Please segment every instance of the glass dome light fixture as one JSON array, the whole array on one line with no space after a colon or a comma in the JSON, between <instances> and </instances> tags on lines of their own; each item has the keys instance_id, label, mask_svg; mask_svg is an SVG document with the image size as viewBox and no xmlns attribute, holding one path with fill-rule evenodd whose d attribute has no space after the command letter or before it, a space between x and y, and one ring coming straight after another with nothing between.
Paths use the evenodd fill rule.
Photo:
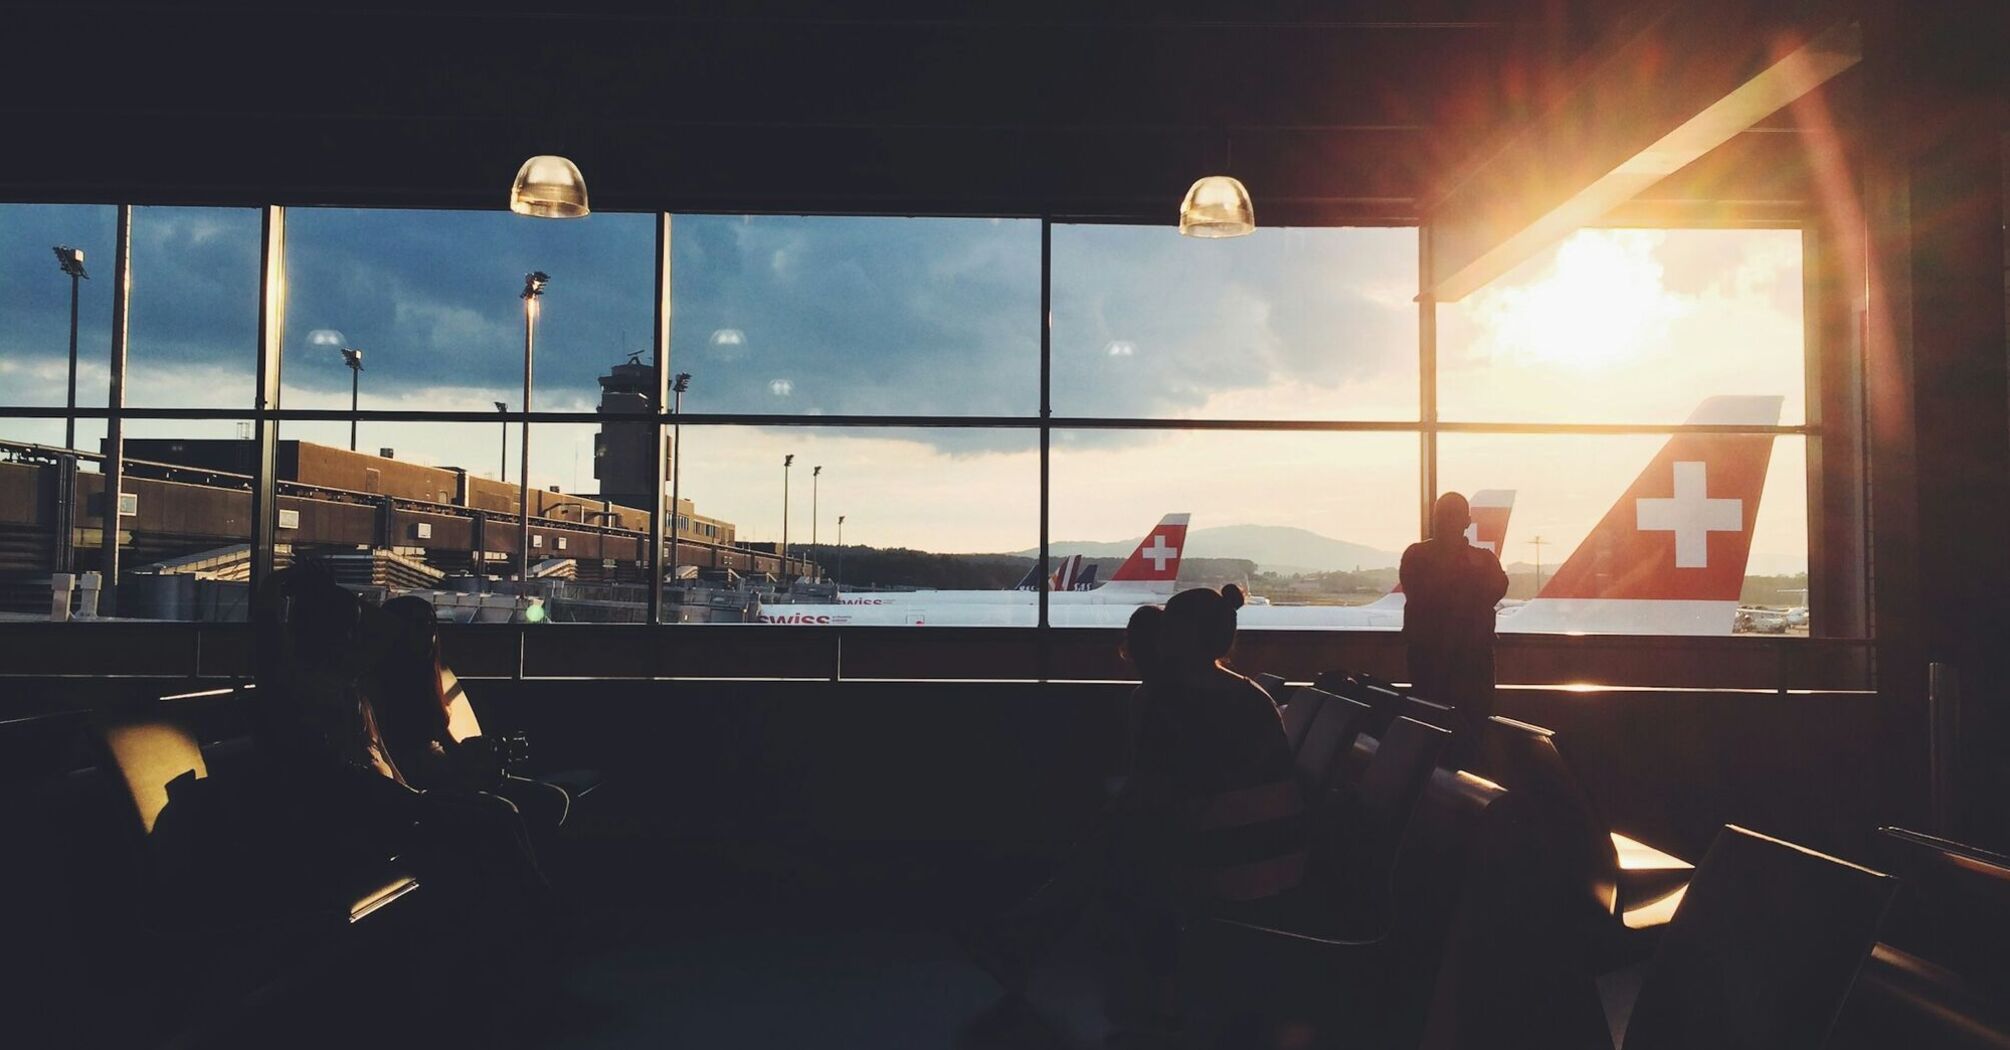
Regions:
<instances>
[{"instance_id":1,"label":"glass dome light fixture","mask_svg":"<svg viewBox=\"0 0 2010 1050\"><path fill-rule=\"evenodd\" d=\"M1247 235L1256 229L1253 204L1247 189L1240 180L1228 175L1213 175L1197 179L1189 189L1180 208L1179 231L1184 236L1203 238L1223 238Z\"/></svg>"},{"instance_id":2,"label":"glass dome light fixture","mask_svg":"<svg viewBox=\"0 0 2010 1050\"><path fill-rule=\"evenodd\" d=\"M590 214L586 184L577 166L565 157L553 155L537 155L526 160L517 172L510 196L510 210L516 214L547 218L576 218Z\"/></svg>"}]
</instances>

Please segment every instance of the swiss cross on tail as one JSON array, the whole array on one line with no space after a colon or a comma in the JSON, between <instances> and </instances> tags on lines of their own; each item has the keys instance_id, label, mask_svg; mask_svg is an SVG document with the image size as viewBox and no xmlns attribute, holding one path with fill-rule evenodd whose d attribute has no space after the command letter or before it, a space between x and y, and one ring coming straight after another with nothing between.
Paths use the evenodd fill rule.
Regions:
<instances>
[{"instance_id":1,"label":"swiss cross on tail","mask_svg":"<svg viewBox=\"0 0 2010 1050\"><path fill-rule=\"evenodd\" d=\"M1137 547L1112 576L1104 588L1142 587L1170 594L1177 580L1190 516L1184 513L1167 514L1141 541Z\"/></svg>"},{"instance_id":2,"label":"swiss cross on tail","mask_svg":"<svg viewBox=\"0 0 2010 1050\"><path fill-rule=\"evenodd\" d=\"M1742 590L1751 539L1773 445L1771 434L1677 433L1665 445L1545 587L1538 599L1584 599L1736 602ZM1689 418L1689 424L1772 426L1778 422L1782 398L1726 396L1706 399Z\"/></svg>"}]
</instances>

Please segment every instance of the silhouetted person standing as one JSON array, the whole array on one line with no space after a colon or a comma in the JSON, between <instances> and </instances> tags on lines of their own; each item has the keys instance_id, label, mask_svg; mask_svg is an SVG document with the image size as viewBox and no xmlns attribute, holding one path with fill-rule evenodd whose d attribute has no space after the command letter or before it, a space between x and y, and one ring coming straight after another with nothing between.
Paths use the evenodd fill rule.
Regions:
<instances>
[{"instance_id":1,"label":"silhouetted person standing","mask_svg":"<svg viewBox=\"0 0 2010 1050\"><path fill-rule=\"evenodd\" d=\"M1493 714L1496 604L1504 597L1509 581L1495 553L1470 544L1465 534L1472 520L1467 500L1455 491L1442 494L1433 506L1431 538L1408 547L1401 560L1400 578L1406 601L1403 631L1413 692L1423 698L1458 708L1469 727Z\"/></svg>"}]
</instances>

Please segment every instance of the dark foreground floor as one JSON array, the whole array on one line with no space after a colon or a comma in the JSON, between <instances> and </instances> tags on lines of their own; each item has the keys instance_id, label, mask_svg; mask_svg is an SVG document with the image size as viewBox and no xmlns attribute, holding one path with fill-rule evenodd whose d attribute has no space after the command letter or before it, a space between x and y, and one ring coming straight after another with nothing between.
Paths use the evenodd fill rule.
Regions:
<instances>
[{"instance_id":1,"label":"dark foreground floor","mask_svg":"<svg viewBox=\"0 0 2010 1050\"><path fill-rule=\"evenodd\" d=\"M616 864L577 886L572 896L575 938L565 966L564 988L547 1045L558 1050L612 1050L635 1047L776 1048L1048 1048L1058 1043L1035 1023L999 1007L1000 987L965 956L945 932L958 917L1000 907L1033 874L889 846L850 852L722 849Z\"/></svg>"}]
</instances>

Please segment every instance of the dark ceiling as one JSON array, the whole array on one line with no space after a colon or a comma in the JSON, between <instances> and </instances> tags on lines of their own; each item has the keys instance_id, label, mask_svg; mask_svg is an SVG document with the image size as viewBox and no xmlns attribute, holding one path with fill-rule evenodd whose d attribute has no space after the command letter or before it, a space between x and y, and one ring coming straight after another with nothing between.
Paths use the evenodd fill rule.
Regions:
<instances>
[{"instance_id":1,"label":"dark ceiling","mask_svg":"<svg viewBox=\"0 0 2010 1050\"><path fill-rule=\"evenodd\" d=\"M728 4L576 3L554 16L522 3L358 3L291 13L257 5L12 4L0 8L14 52L0 67L0 101L14 158L0 167L0 195L10 199L495 206L524 155L560 151L582 164L599 208L1056 214L1164 218L1193 177L1224 168L1249 183L1269 221L1399 221L1500 130L1541 110L1574 76L1597 41L1638 15L1632 0L1446 0L1418 3L1024 3L947 16L927 4L873 4L871 16L831 16L824 5L753 0ZM1729 174L1740 172L1736 196L1792 198L1798 190L1749 175L1792 168L1790 128L1750 133L1691 181L1721 194Z\"/></svg>"}]
</instances>

